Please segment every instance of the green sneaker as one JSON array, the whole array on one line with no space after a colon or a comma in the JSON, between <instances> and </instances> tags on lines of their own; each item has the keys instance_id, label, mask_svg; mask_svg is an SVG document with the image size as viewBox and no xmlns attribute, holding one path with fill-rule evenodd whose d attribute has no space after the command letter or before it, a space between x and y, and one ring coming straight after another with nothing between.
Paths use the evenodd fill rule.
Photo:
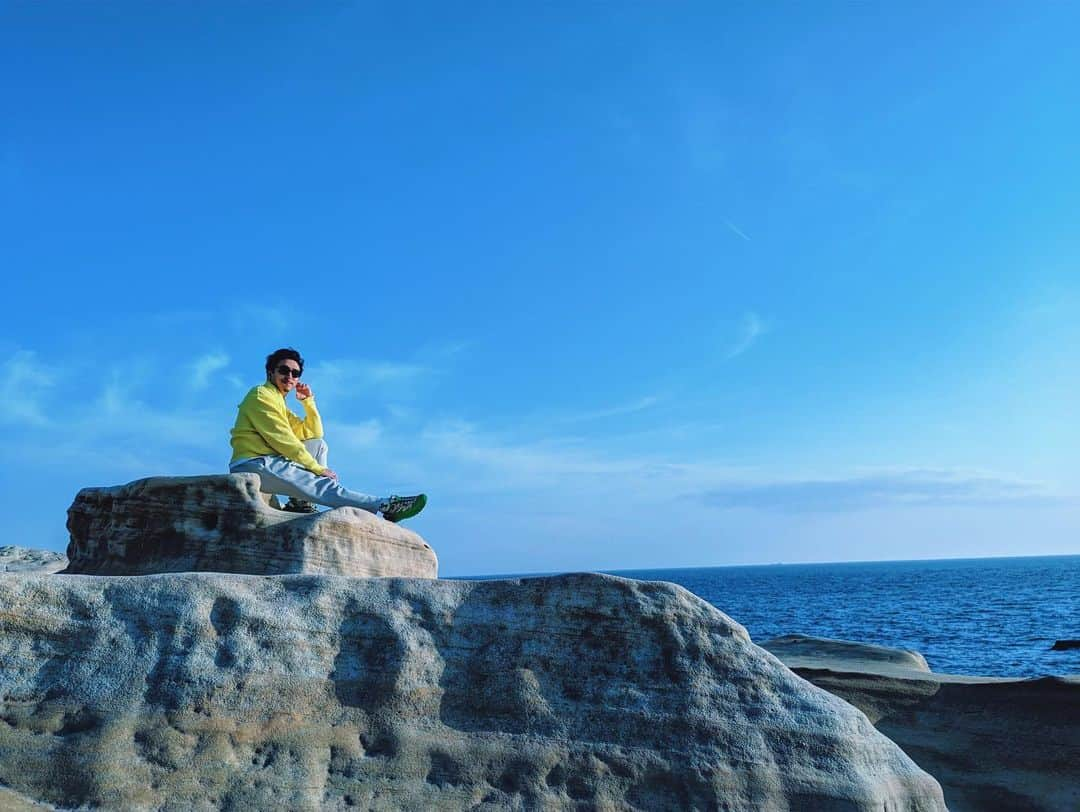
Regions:
<instances>
[{"instance_id":1,"label":"green sneaker","mask_svg":"<svg viewBox=\"0 0 1080 812\"><path fill-rule=\"evenodd\" d=\"M405 497L391 496L382 512L384 519L395 523L412 517L421 512L426 505L427 499L426 494Z\"/></svg>"}]
</instances>

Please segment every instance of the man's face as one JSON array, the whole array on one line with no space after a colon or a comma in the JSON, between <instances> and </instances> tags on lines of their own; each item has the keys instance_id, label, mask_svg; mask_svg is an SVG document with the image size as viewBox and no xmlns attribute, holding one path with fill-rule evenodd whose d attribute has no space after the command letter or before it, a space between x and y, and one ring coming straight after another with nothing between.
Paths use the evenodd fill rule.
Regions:
<instances>
[{"instance_id":1,"label":"man's face","mask_svg":"<svg viewBox=\"0 0 1080 812\"><path fill-rule=\"evenodd\" d=\"M286 359L278 362L271 372L271 379L282 394L286 395L295 388L296 384L299 379L300 366L297 362L291 359Z\"/></svg>"}]
</instances>

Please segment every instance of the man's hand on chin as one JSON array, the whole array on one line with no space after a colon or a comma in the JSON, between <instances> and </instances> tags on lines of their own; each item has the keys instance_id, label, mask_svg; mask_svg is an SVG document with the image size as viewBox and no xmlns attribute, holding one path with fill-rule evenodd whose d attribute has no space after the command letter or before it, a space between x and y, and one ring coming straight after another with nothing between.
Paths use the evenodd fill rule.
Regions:
<instances>
[{"instance_id":1,"label":"man's hand on chin","mask_svg":"<svg viewBox=\"0 0 1080 812\"><path fill-rule=\"evenodd\" d=\"M295 392L298 400L304 400L312 396L311 387L305 383L297 382L295 388Z\"/></svg>"}]
</instances>

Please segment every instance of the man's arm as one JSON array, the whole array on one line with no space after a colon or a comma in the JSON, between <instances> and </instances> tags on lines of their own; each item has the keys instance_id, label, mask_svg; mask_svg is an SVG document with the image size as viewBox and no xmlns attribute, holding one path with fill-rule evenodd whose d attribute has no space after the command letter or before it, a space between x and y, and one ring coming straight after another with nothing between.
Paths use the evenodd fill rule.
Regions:
<instances>
[{"instance_id":1,"label":"man's arm","mask_svg":"<svg viewBox=\"0 0 1080 812\"><path fill-rule=\"evenodd\" d=\"M317 474L322 474L327 468L319 464L307 450L294 432L288 421L271 398L276 396L272 393L259 391L256 401L252 403L249 415L252 425L269 446L283 456Z\"/></svg>"},{"instance_id":2,"label":"man's arm","mask_svg":"<svg viewBox=\"0 0 1080 812\"><path fill-rule=\"evenodd\" d=\"M310 387L305 384L299 383L296 387L297 398L303 406L305 411L305 416L302 420L290 411L286 410L287 418L294 434L301 440L322 438L324 434L322 422Z\"/></svg>"}]
</instances>

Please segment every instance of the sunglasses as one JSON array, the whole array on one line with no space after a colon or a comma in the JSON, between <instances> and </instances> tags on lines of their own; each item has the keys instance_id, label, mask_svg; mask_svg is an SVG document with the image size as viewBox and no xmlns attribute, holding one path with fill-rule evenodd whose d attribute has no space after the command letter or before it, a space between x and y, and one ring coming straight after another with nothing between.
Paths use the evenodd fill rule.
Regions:
<instances>
[{"instance_id":1,"label":"sunglasses","mask_svg":"<svg viewBox=\"0 0 1080 812\"><path fill-rule=\"evenodd\" d=\"M292 378L299 379L302 373L301 370L295 369L283 365L276 368L276 372L280 375L285 376L291 375Z\"/></svg>"}]
</instances>

